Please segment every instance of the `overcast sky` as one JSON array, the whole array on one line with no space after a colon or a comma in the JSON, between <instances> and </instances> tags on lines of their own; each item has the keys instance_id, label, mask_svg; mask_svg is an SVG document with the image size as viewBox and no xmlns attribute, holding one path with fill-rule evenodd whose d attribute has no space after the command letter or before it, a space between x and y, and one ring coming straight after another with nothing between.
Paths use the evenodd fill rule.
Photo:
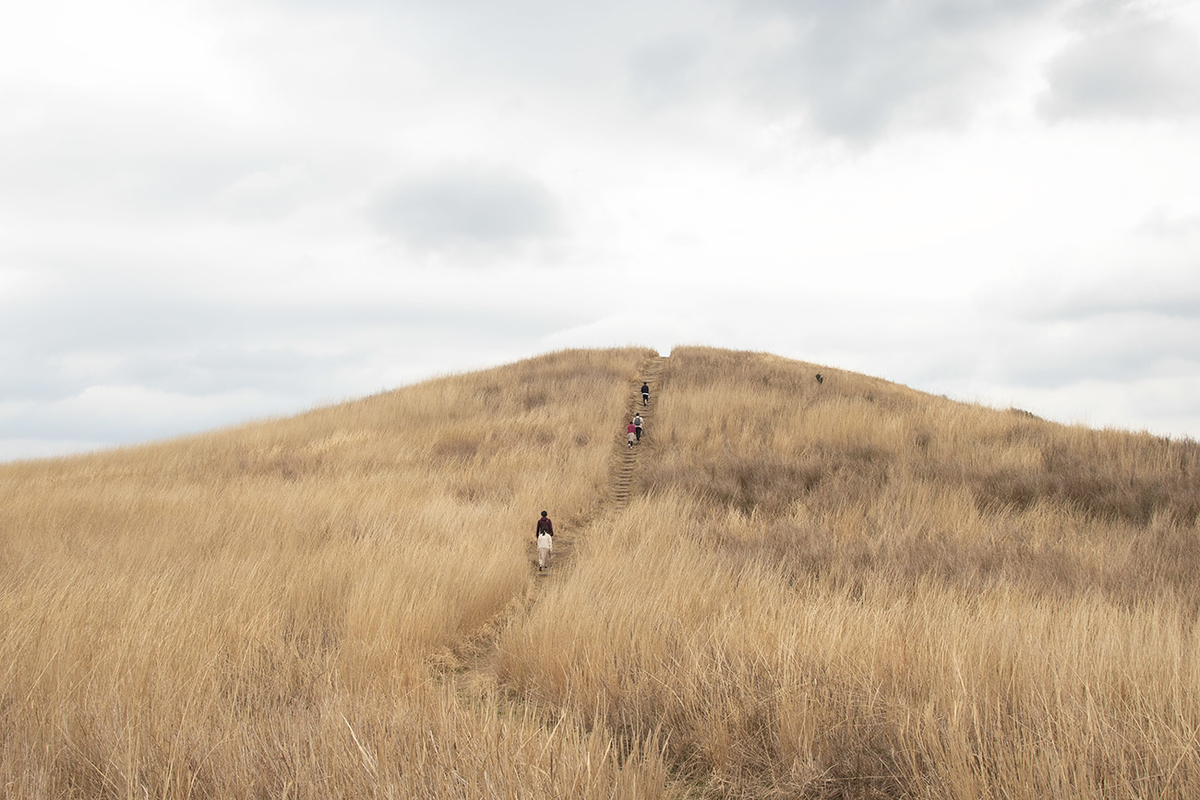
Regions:
<instances>
[{"instance_id":1,"label":"overcast sky","mask_svg":"<svg viewBox=\"0 0 1200 800\"><path fill-rule=\"evenodd\" d=\"M0 461L144 441L348 399L436 375L487 366L569 346L705 344L761 350L883 377L931 392L1073 422L1200 438L1200 3L1168 0L708 0L592 3L462 0L47 0L6 5L0 33Z\"/></svg>"}]
</instances>

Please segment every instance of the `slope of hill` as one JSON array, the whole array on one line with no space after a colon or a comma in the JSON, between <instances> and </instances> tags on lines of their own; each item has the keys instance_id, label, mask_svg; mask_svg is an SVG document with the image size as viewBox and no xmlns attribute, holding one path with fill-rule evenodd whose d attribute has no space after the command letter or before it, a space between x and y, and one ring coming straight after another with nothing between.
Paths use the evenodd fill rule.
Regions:
<instances>
[{"instance_id":1,"label":"slope of hill","mask_svg":"<svg viewBox=\"0 0 1200 800\"><path fill-rule=\"evenodd\" d=\"M672 772L712 795L770 797L1200 797L1200 645L1196 622L1200 601L1200 446L1142 435L1059 426L1029 416L956 403L879 380L763 355L688 348L674 351L662 379L661 400L640 475L641 498L587 545L571 582L561 584L501 640L503 679L515 688L634 738L663 730Z\"/></svg>"},{"instance_id":2,"label":"slope of hill","mask_svg":"<svg viewBox=\"0 0 1200 800\"><path fill-rule=\"evenodd\" d=\"M674 352L657 377L645 441L630 455L619 434L639 381L654 361L649 350L567 351L484 372L452 377L283 420L111 453L0 467L0 779L4 796L317 797L1200 797L1200 638L1200 448L1193 442L1056 425L1025 414L956 403L873 378L760 354L685 347ZM532 521L547 506L572 554L543 580L531 566Z\"/></svg>"},{"instance_id":3,"label":"slope of hill","mask_svg":"<svg viewBox=\"0 0 1200 800\"><path fill-rule=\"evenodd\" d=\"M533 585L528 549L537 512L549 507L566 537L592 512L606 490L613 438L647 350L606 352L569 351L470 375L451 377L302 415L148 447L0 467L0 794L6 797L481 797L513 787L542 796L573 786L572 796L607 797L630 781L665 784L657 754L619 766L608 740L569 723L549 728L487 694L461 699L443 665L506 611L528 603Z\"/></svg>"}]
</instances>

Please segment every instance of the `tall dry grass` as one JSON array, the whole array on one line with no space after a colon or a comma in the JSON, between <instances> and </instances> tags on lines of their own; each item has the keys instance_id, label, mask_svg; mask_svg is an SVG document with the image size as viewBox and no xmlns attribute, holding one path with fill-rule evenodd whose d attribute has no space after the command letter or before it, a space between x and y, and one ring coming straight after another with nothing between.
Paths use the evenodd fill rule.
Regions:
<instances>
[{"instance_id":1,"label":"tall dry grass","mask_svg":"<svg viewBox=\"0 0 1200 800\"><path fill-rule=\"evenodd\" d=\"M0 466L0 795L7 797L660 797L667 779L652 735L619 739L550 710L543 713L485 690L466 692L455 678L474 642L531 599L530 541L537 511L548 507L566 535L592 516L606 483L612 436L636 374L649 351L567 351L472 375L451 377L282 420L177 441L87 456Z\"/></svg>"},{"instance_id":2,"label":"tall dry grass","mask_svg":"<svg viewBox=\"0 0 1200 800\"><path fill-rule=\"evenodd\" d=\"M1193 442L1051 424L1026 414L950 402L880 380L759 354L692 348L676 350L657 383L630 504L622 510L604 506L620 423L649 351L565 352L477 374L444 379L301 416L140 449L0 467L0 795L15 797L730 797L1099 798L1200 796L1200 522L1200 448ZM539 584L530 566L531 521L547 505L562 533L578 535L572 568Z\"/></svg>"},{"instance_id":3,"label":"tall dry grass","mask_svg":"<svg viewBox=\"0 0 1200 800\"><path fill-rule=\"evenodd\" d=\"M500 639L499 676L514 691L630 739L662 733L669 767L699 794L734 797L1110 798L1200 796L1200 593L1200 448L1193 442L1051 424L1017 411L996 411L924 395L880 380L764 355L690 348L674 351L664 374L639 473L641 498L593 532L569 582L559 583Z\"/></svg>"}]
</instances>

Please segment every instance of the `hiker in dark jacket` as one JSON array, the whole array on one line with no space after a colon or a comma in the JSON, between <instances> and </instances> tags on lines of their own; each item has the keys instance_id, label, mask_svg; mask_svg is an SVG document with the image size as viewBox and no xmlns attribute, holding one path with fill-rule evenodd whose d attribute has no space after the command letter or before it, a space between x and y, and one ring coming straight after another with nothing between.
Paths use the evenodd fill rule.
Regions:
<instances>
[{"instance_id":1,"label":"hiker in dark jacket","mask_svg":"<svg viewBox=\"0 0 1200 800\"><path fill-rule=\"evenodd\" d=\"M650 390L648 384L649 383L644 382L641 388L641 391L643 399L643 406L648 405L648 402Z\"/></svg>"},{"instance_id":2,"label":"hiker in dark jacket","mask_svg":"<svg viewBox=\"0 0 1200 800\"><path fill-rule=\"evenodd\" d=\"M537 563L539 572L548 570L553 539L553 525L545 510L543 510L537 522L535 533L535 539L538 555Z\"/></svg>"}]
</instances>

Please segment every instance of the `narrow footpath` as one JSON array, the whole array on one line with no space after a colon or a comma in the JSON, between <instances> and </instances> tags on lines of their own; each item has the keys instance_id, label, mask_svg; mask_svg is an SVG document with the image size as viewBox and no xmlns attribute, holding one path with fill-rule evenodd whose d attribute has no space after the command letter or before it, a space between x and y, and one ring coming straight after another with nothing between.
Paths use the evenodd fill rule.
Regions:
<instances>
[{"instance_id":1,"label":"narrow footpath","mask_svg":"<svg viewBox=\"0 0 1200 800\"><path fill-rule=\"evenodd\" d=\"M523 598L515 598L505 611L452 653L445 653L440 670L445 678L453 682L460 696L478 698L497 690L491 665L496 661L496 649L500 635L516 616L528 613L539 598L542 589L570 572L576 536L575 532L565 530L555 535L550 569L543 572L537 570L535 552L530 559L530 571L537 579ZM606 496L591 518L576 526L582 539L607 516L622 511L629 501L642 445L628 448L626 428L635 415L640 413L644 421L643 442L654 437L652 418L660 387L660 376L668 357L655 355L645 361L638 373L623 417L615 432ZM650 386L650 402L644 406L640 389L643 380Z\"/></svg>"},{"instance_id":2,"label":"narrow footpath","mask_svg":"<svg viewBox=\"0 0 1200 800\"><path fill-rule=\"evenodd\" d=\"M646 360L639 371L625 410L625 415L614 432L614 450L610 466L605 502L592 519L577 528L584 533L607 513L615 513L624 509L629 502L642 444L628 447L626 427L637 414L641 414L644 422L644 440L654 436L652 417L658 395L660 375L668 357L656 355ZM571 566L575 537L574 531L564 531L555 535L551 568L541 573L533 566L533 573L538 579L539 585L554 578ZM651 390L648 404L644 406L640 389L644 380Z\"/></svg>"},{"instance_id":3,"label":"narrow footpath","mask_svg":"<svg viewBox=\"0 0 1200 800\"><path fill-rule=\"evenodd\" d=\"M623 424L617 445L620 459L610 469L609 489L611 504L614 511L623 510L629 501L633 480L640 454L641 444L628 448ZM652 418L659 390L659 378L667 357L658 356L648 360L644 366L642 377L651 389L649 404L644 406L639 383L630 402L625 419L625 425L637 414L641 415L644 421L644 440L654 435Z\"/></svg>"},{"instance_id":4,"label":"narrow footpath","mask_svg":"<svg viewBox=\"0 0 1200 800\"><path fill-rule=\"evenodd\" d=\"M538 572L535 558L530 560L530 573L537 577L520 596L512 598L505 609L467 640L438 654L432 665L435 680L445 685L462 704L486 710L488 714L511 715L514 720L536 719L548 711L512 687L500 683L497 666L501 661L499 644L505 630L523 615L527 615L546 595L544 590L559 580L568 580L574 566L572 557L575 542L602 532L611 518L625 510L631 498L642 447L654 437L654 412L661 390L661 376L667 357L653 355L642 364L623 414L613 432L613 447L608 470L607 492L597 502L593 511L576 524L556 535L550 570ZM629 448L626 427L638 413L644 420L643 443ZM541 721L552 737L564 723L573 728L583 724L579 721L568 722L565 709L561 714L552 713ZM650 386L650 402L644 406L640 389L643 380ZM589 732L580 727L576 732L581 737Z\"/></svg>"}]
</instances>

